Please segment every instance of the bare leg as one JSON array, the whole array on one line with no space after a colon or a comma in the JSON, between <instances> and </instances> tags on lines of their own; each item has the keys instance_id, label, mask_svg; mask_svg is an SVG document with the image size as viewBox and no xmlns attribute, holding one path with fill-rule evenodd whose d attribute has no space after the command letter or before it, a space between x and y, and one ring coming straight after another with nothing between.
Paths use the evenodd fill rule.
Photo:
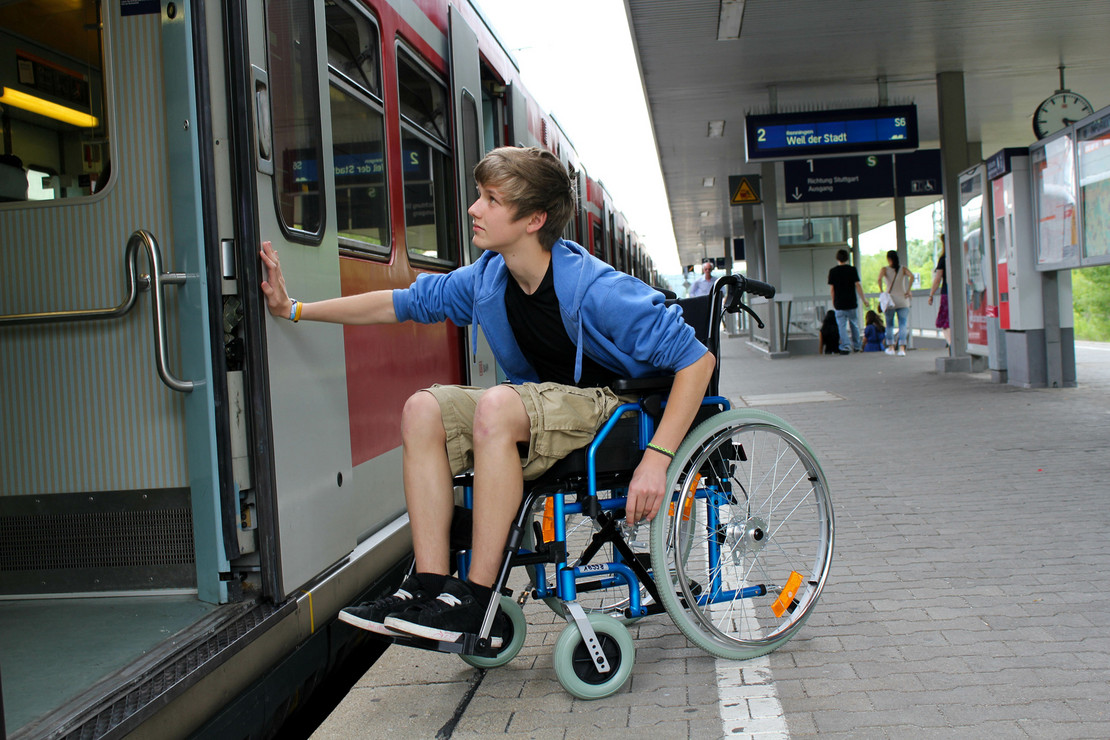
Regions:
<instances>
[{"instance_id":1,"label":"bare leg","mask_svg":"<svg viewBox=\"0 0 1110 740\"><path fill-rule=\"evenodd\" d=\"M445 444L445 434L439 403L432 394L421 391L408 398L402 414L403 472L405 495L410 519L417 572L436 573L446 575L449 571L449 535L454 503L453 482Z\"/></svg>"},{"instance_id":2,"label":"bare leg","mask_svg":"<svg viewBox=\"0 0 1110 740\"><path fill-rule=\"evenodd\" d=\"M529 441L530 421L518 391L504 386L495 386L481 395L476 408L474 422L474 460L475 464L473 546L469 580L481 585L492 586L499 570L510 527L522 499L523 473L516 443Z\"/></svg>"}]
</instances>

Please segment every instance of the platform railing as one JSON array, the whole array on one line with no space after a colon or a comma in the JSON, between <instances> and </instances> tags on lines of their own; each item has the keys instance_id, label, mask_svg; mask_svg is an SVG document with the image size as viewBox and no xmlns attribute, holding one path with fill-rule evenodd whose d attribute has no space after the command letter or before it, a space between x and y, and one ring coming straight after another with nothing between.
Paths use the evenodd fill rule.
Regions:
<instances>
[{"instance_id":1,"label":"platform railing","mask_svg":"<svg viewBox=\"0 0 1110 740\"><path fill-rule=\"evenodd\" d=\"M154 288L151 292L156 365L160 378L165 385L175 391L187 393L193 390L195 382L177 378L168 368L167 334L164 287L168 285L183 285L188 277L185 273L163 272L161 254L156 238L147 230L136 230L129 238L126 246L124 259L126 274L126 294L122 302L115 307L0 315L0 328L12 326L45 325L83 321L95 321L116 319L126 315L136 304L139 292L150 290L152 283ZM140 248L145 251L150 269L150 275L139 275L138 270L138 256Z\"/></svg>"}]
</instances>

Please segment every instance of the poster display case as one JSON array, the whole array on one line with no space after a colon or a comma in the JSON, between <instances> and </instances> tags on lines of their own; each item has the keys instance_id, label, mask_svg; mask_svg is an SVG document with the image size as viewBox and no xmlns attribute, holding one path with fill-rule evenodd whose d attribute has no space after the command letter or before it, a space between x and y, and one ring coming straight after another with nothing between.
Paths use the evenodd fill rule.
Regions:
<instances>
[{"instance_id":1,"label":"poster display case","mask_svg":"<svg viewBox=\"0 0 1110 740\"><path fill-rule=\"evenodd\" d=\"M1096 113L1076 126L1076 145L1078 170L1079 202L1081 206L1082 240L1081 262L1083 266L1110 263L1110 107Z\"/></svg>"},{"instance_id":2,"label":"poster display case","mask_svg":"<svg viewBox=\"0 0 1110 740\"><path fill-rule=\"evenodd\" d=\"M1080 233L1075 148L1075 129L1070 127L1030 147L1030 162L1033 190L1033 201L1037 235L1036 268L1041 271L1069 269L1080 266Z\"/></svg>"},{"instance_id":3,"label":"poster display case","mask_svg":"<svg viewBox=\"0 0 1110 740\"><path fill-rule=\"evenodd\" d=\"M994 282L995 268L991 232L992 221L990 217L986 167L981 163L959 174L961 232L960 239L964 269L962 284L966 299L967 350L969 354L986 356L989 350L988 331L988 318L997 317L997 300ZM950 283L950 290L955 286Z\"/></svg>"}]
</instances>

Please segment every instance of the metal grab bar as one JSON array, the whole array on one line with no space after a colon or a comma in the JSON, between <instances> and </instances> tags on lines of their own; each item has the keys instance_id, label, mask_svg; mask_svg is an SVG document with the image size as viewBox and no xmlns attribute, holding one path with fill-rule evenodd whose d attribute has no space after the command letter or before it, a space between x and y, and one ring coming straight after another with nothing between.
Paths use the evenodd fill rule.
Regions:
<instances>
[{"instance_id":1,"label":"metal grab bar","mask_svg":"<svg viewBox=\"0 0 1110 740\"><path fill-rule=\"evenodd\" d=\"M167 285L182 285L187 281L187 275L183 273L163 273L161 254L156 240L150 232L145 230L135 230L128 239L125 252L125 266L127 273L127 295L123 302L114 308L61 311L6 315L0 317L0 327L20 325L46 324L113 319L124 316L135 306L139 292L149 290L153 281L152 300L153 325L156 349L155 361L160 378L165 385L175 391L187 393L193 390L195 382L178 379L168 369L165 313L163 287ZM151 275L138 275L137 255L140 248L145 248Z\"/></svg>"}]
</instances>

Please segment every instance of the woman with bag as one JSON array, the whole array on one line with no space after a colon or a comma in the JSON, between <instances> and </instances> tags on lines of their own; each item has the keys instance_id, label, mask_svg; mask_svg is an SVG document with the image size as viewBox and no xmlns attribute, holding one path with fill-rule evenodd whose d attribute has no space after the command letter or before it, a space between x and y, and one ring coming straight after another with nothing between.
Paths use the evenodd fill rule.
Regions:
<instances>
[{"instance_id":1,"label":"woman with bag","mask_svg":"<svg viewBox=\"0 0 1110 740\"><path fill-rule=\"evenodd\" d=\"M885 313L886 319L887 337L894 336L894 340L887 343L886 354L893 355L897 352L897 356L904 356L909 336L908 322L911 302L911 292L913 281L913 273L907 268L901 265L897 251L891 250L887 252L888 265L880 271L878 280L880 291L880 307ZM896 316L898 321L897 334L894 333L894 320Z\"/></svg>"}]
</instances>

